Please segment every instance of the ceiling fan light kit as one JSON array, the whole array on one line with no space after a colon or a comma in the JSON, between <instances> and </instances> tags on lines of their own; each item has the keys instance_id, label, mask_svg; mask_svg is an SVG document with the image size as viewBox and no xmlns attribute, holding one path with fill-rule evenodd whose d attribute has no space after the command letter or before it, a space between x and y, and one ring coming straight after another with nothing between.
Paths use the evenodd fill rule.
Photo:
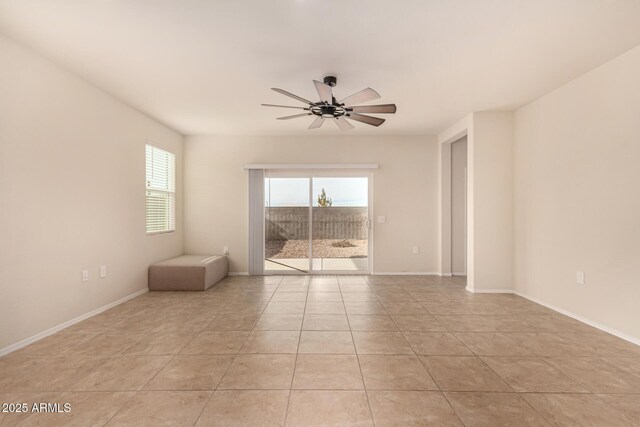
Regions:
<instances>
[{"instance_id":1,"label":"ceiling fan light kit","mask_svg":"<svg viewBox=\"0 0 640 427\"><path fill-rule=\"evenodd\" d=\"M376 91L370 88L364 89L338 101L333 94L333 88L337 83L337 78L333 76L325 76L323 82L315 80L313 82L321 101L313 102L279 88L271 88L277 92L308 105L304 107L280 105L276 104L263 104L261 106L299 109L307 112L276 118L280 120L286 120L315 115L315 119L307 129L316 129L321 127L325 120L332 120L343 132L355 128L348 119L374 126L380 126L386 120L377 117L366 115L361 113L388 114L393 114L397 111L395 104L364 105L359 104L375 100L381 97Z\"/></svg>"}]
</instances>

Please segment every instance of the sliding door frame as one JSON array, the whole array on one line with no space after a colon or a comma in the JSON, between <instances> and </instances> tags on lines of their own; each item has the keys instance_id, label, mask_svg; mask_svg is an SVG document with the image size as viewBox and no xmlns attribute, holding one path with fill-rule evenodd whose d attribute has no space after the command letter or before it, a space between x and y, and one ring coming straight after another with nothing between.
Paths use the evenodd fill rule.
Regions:
<instances>
[{"instance_id":1,"label":"sliding door frame","mask_svg":"<svg viewBox=\"0 0 640 427\"><path fill-rule=\"evenodd\" d=\"M264 270L264 275L297 275L301 274L318 275L369 275L373 270L373 223L372 219L373 207L373 174L371 170L365 169L328 169L324 168L314 169L305 168L300 170L290 169L268 169L264 171L264 179L271 178L308 178L309 182L309 239L308 250L309 262L308 271L304 272L293 270ZM367 212L367 270L313 270L313 178L323 178L367 178L367 189L368 193ZM262 242L263 248L266 243L266 226L264 231L265 235ZM263 209L263 223L265 222L264 211ZM267 253L264 249L262 253Z\"/></svg>"}]
</instances>

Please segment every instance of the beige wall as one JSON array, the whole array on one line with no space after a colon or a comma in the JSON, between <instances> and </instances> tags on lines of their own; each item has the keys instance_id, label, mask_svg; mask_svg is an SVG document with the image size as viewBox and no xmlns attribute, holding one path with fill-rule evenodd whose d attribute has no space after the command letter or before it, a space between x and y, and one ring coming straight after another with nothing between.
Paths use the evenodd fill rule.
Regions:
<instances>
[{"instance_id":1,"label":"beige wall","mask_svg":"<svg viewBox=\"0 0 640 427\"><path fill-rule=\"evenodd\" d=\"M512 159L513 133L513 112L476 112L465 117L438 136L440 147L440 205L441 211L439 219L440 257L443 273L451 261L451 144L465 135L467 139L467 289L474 292L499 292L512 289L513 245L512 209L513 193L513 163Z\"/></svg>"},{"instance_id":2,"label":"beige wall","mask_svg":"<svg viewBox=\"0 0 640 427\"><path fill-rule=\"evenodd\" d=\"M515 283L518 291L640 341L640 195L640 46L517 111L516 115L515 174ZM576 271L585 271L586 285L576 284Z\"/></svg>"},{"instance_id":3,"label":"beige wall","mask_svg":"<svg viewBox=\"0 0 640 427\"><path fill-rule=\"evenodd\" d=\"M469 173L473 175L473 190L469 192L469 197L473 199L473 210L474 223L473 228L474 240L473 244L475 287L475 291L501 290L512 289L513 285L513 141L514 134L513 121L513 112L479 112L473 114L473 142L468 142L468 156L473 156L473 167ZM471 215L468 207L468 217Z\"/></svg>"},{"instance_id":4,"label":"beige wall","mask_svg":"<svg viewBox=\"0 0 640 427\"><path fill-rule=\"evenodd\" d=\"M181 180L178 179L178 213L177 232L146 237L144 189L145 159L144 143L147 139L177 155L178 178L181 176L182 140L181 136L102 92L82 80L0 36L0 190L0 349L36 334L145 288L147 267L150 262L177 255L182 252ZM108 266L108 277L98 279L98 267L103 264ZM90 270L90 281L82 283L80 272L85 269Z\"/></svg>"},{"instance_id":5,"label":"beige wall","mask_svg":"<svg viewBox=\"0 0 640 427\"><path fill-rule=\"evenodd\" d=\"M186 250L192 253L221 253L224 245L230 247L230 271L246 273L248 253L248 192L247 173L242 166L249 163L304 163L329 164L344 163L379 163L380 169L374 172L373 182L374 272L438 272L437 223L438 208L437 203L437 143L434 137L360 137L356 136L334 137L329 136L287 137L221 137L187 137L185 145L185 227ZM386 216L386 224L378 224L376 220L379 215ZM412 246L420 246L420 253L415 256L412 252Z\"/></svg>"},{"instance_id":6,"label":"beige wall","mask_svg":"<svg viewBox=\"0 0 640 427\"><path fill-rule=\"evenodd\" d=\"M466 179L467 155L467 136L451 144L451 269L452 273L462 275L466 274Z\"/></svg>"}]
</instances>

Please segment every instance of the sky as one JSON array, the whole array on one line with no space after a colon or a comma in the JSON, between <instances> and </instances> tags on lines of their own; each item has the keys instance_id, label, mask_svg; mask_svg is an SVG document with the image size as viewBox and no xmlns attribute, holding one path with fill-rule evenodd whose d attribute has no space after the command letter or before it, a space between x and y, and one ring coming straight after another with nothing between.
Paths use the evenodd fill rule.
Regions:
<instances>
[{"instance_id":1,"label":"sky","mask_svg":"<svg viewBox=\"0 0 640 427\"><path fill-rule=\"evenodd\" d=\"M318 206L317 199L324 187L327 199L331 198L333 202L332 207L349 206L356 206L360 207L368 205L368 178L363 177L335 178L313 177L313 206ZM309 206L309 178L265 178L265 206L279 207L304 206Z\"/></svg>"}]
</instances>

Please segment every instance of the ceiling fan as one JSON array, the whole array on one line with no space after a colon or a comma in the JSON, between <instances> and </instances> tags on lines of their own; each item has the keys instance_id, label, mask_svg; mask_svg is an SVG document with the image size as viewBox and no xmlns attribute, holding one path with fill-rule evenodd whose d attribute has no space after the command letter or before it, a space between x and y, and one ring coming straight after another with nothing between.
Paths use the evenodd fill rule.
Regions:
<instances>
[{"instance_id":1,"label":"ceiling fan","mask_svg":"<svg viewBox=\"0 0 640 427\"><path fill-rule=\"evenodd\" d=\"M286 120L315 115L315 119L307 129L320 128L326 120L333 121L343 132L355 128L347 119L353 120L378 127L386 120L361 113L394 114L396 111L396 104L358 105L364 102L375 100L381 97L376 91L370 88L364 89L338 101L334 96L332 90L338 79L334 76L325 76L323 82L313 81L320 98L319 102L313 102L279 88L271 88L275 91L308 105L307 107L266 104L260 104L263 106L298 109L306 111L303 113L276 118L280 120Z\"/></svg>"}]
</instances>

